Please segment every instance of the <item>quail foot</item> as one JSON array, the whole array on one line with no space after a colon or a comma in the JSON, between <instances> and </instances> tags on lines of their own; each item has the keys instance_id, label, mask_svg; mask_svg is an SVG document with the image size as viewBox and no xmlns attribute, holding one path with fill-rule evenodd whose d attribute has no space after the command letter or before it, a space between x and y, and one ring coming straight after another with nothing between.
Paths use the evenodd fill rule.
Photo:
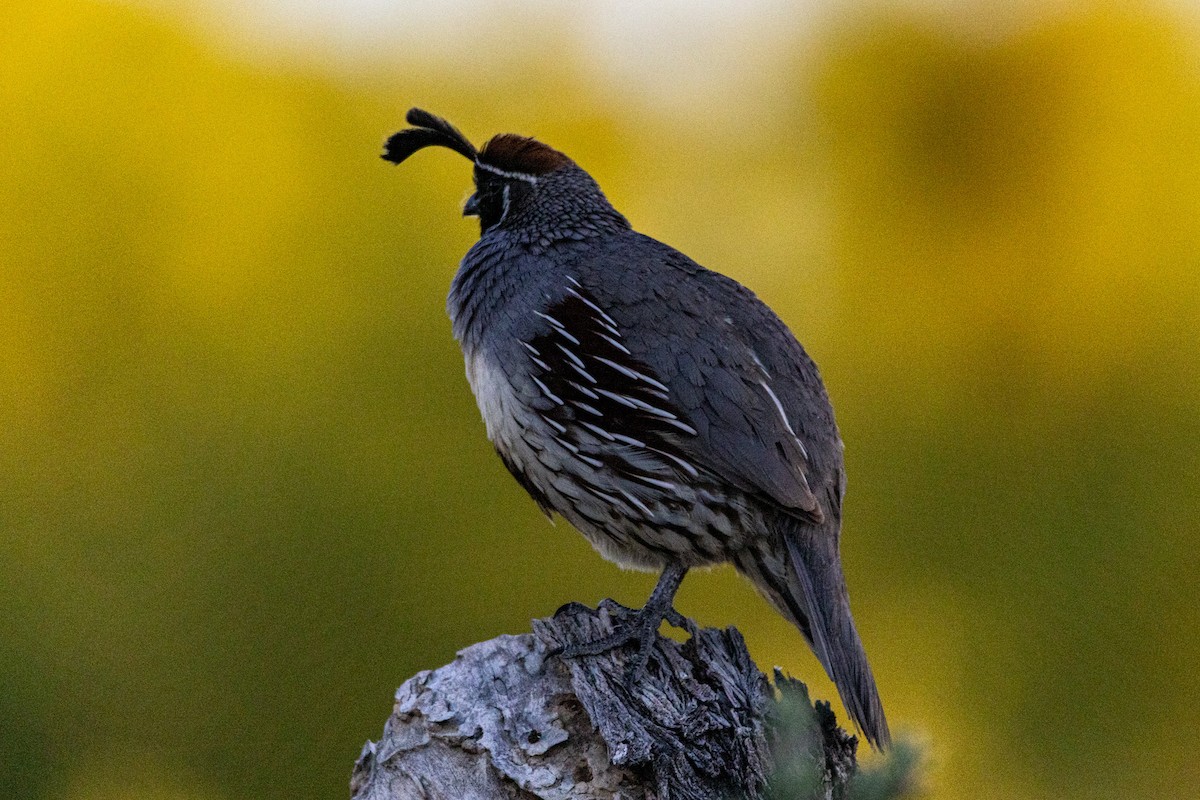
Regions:
<instances>
[{"instance_id":1,"label":"quail foot","mask_svg":"<svg viewBox=\"0 0 1200 800\"><path fill-rule=\"evenodd\" d=\"M446 147L473 161L475 188L462 213L478 217L481 233L452 280L447 307L488 436L508 470L546 513L564 516L606 558L625 567L660 571L660 579L647 606L613 637L567 649L568 657L631 643L638 646L634 662L642 664L662 620L679 621L671 602L688 569L730 561L800 631L835 684L853 721L877 750L889 746L889 731L873 675L852 618L838 549L845 482L842 443L818 368L783 322L746 287L696 263L681 252L633 230L589 174L562 153L536 140L512 134L496 135L479 150L448 122L420 109L411 109L405 129L388 139L383 157L397 164L427 145Z\"/></svg>"}]
</instances>

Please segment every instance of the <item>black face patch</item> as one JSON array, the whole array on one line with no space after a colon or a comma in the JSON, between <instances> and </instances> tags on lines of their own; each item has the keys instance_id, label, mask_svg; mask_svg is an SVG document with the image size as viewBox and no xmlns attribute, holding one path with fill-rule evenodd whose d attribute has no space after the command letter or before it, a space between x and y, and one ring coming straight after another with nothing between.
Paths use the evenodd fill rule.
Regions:
<instances>
[{"instance_id":1,"label":"black face patch","mask_svg":"<svg viewBox=\"0 0 1200 800\"><path fill-rule=\"evenodd\" d=\"M471 202L480 221L481 234L502 224L511 217L526 199L533 187L529 182L520 178L510 178L498 175L478 166L475 171L476 192Z\"/></svg>"},{"instance_id":2,"label":"black face patch","mask_svg":"<svg viewBox=\"0 0 1200 800\"><path fill-rule=\"evenodd\" d=\"M488 181L477 184L477 189L470 202L480 222L481 234L496 226L505 217L506 207L511 200L504 197L504 183L497 181Z\"/></svg>"}]
</instances>

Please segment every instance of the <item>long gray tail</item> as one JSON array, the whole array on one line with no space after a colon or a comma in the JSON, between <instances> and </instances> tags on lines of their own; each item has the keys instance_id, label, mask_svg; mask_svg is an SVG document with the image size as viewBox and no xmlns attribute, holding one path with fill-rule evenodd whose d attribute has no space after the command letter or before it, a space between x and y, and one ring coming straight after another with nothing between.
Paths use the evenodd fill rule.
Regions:
<instances>
[{"instance_id":1,"label":"long gray tail","mask_svg":"<svg viewBox=\"0 0 1200 800\"><path fill-rule=\"evenodd\" d=\"M835 685L851 718L876 750L885 750L891 745L890 733L871 668L851 615L848 596L840 563L836 532L797 523L784 523L777 532L786 543L786 554L781 565L760 561L740 566L774 605L800 629Z\"/></svg>"}]
</instances>

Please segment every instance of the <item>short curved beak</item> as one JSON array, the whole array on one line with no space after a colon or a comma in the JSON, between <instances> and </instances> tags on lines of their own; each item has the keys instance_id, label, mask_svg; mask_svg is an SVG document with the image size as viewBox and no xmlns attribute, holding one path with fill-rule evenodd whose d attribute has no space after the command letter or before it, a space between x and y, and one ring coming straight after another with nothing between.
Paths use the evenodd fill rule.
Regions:
<instances>
[{"instance_id":1,"label":"short curved beak","mask_svg":"<svg viewBox=\"0 0 1200 800\"><path fill-rule=\"evenodd\" d=\"M479 217L479 207L478 194L476 193L470 196L464 205L462 213L464 217L472 216Z\"/></svg>"}]
</instances>

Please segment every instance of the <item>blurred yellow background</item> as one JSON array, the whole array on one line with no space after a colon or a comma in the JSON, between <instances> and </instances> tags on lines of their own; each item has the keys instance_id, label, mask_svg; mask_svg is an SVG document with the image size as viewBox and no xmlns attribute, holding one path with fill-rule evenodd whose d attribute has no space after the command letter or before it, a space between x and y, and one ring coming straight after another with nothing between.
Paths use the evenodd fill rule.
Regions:
<instances>
[{"instance_id":1,"label":"blurred yellow background","mask_svg":"<svg viewBox=\"0 0 1200 800\"><path fill-rule=\"evenodd\" d=\"M1200 798L1200 536L1200 18L1185 5L1057 3L998 11L989 4L661 4L653 13L616 1L586 11L570 3L310 3L244 11L234 2L18 0L0 18L0 761L0 797L82 800L342 797L362 741L377 737L398 683L478 640L520 631L569 600L643 602L654 580L604 563L567 525L549 526L490 451L442 308L449 278L478 229L458 216L471 176L460 156L432 150L395 169L376 156L411 104L446 115L478 143L500 130L534 134L574 156L639 229L746 283L782 314L822 367L846 440L850 484L843 552L855 609L894 728L927 744L933 798ZM738 625L763 668L777 664L835 697L799 636L728 569L685 581L678 606L708 625Z\"/></svg>"}]
</instances>

